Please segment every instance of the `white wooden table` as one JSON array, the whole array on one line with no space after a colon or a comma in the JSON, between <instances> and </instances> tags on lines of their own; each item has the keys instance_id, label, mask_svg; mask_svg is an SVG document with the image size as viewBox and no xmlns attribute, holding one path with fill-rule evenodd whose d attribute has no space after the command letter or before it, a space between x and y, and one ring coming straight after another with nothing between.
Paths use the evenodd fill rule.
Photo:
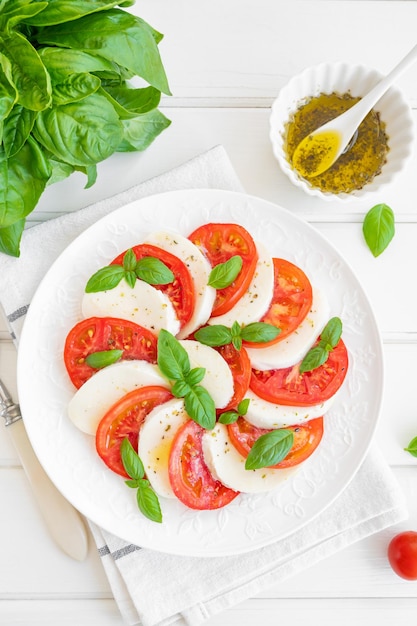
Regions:
<instances>
[{"instance_id":1,"label":"white wooden table","mask_svg":"<svg viewBox=\"0 0 417 626\"><path fill-rule=\"evenodd\" d=\"M372 302L383 337L386 366L385 396L376 438L409 502L410 520L360 542L281 584L211 620L209 626L289 623L293 624L348 625L415 623L417 611L417 582L405 582L391 571L386 558L387 543L401 529L417 529L417 460L402 450L417 433L416 369L417 353L417 295L415 273L417 265L417 155L395 185L374 201L389 203L396 216L396 236L382 256L375 260L363 243L361 225L369 204L362 202L341 206L306 197L285 179L273 157L268 138L269 108L276 94L292 75L318 62L339 60L370 65L385 73L416 43L417 1L356 1L200 0L141 0L132 10L166 35L160 48L174 97L163 99L163 110L173 123L144 154L117 155L100 166L98 182L89 190L83 190L84 178L75 176L49 189L30 218L29 225L87 205L170 169L216 144L223 144L247 192L280 204L308 220L340 250L358 274ZM46 532L28 483L4 428L0 425L0 625L20 624L122 626L122 621L93 545L86 562L78 563L59 552ZM16 354L3 319L0 323L0 375L16 398ZM417 123L417 65L406 72L398 83L411 103Z\"/></svg>"}]
</instances>

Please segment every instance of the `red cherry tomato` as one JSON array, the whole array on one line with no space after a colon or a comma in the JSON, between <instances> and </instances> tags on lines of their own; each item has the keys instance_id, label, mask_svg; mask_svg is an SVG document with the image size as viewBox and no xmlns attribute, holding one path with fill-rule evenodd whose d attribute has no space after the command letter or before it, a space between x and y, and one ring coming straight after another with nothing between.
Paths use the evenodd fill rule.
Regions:
<instances>
[{"instance_id":1,"label":"red cherry tomato","mask_svg":"<svg viewBox=\"0 0 417 626\"><path fill-rule=\"evenodd\" d=\"M392 568L397 575L407 580L417 580L417 531L404 531L393 537L388 546L388 559Z\"/></svg>"}]
</instances>

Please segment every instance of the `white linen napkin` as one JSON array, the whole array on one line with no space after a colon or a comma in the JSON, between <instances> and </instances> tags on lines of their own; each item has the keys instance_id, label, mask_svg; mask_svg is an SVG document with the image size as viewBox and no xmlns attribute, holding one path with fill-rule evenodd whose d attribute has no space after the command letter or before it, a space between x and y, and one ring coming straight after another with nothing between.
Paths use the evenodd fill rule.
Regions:
<instances>
[{"instance_id":1,"label":"white linen napkin","mask_svg":"<svg viewBox=\"0 0 417 626\"><path fill-rule=\"evenodd\" d=\"M407 512L403 496L388 466L374 445L355 476L339 497L322 513L296 533L269 546L239 556L202 558L172 556L131 545L90 523L90 527L117 603L127 625L166 626L170 624L186 624L194 626L281 581L358 540L407 518ZM133 200L159 192L187 188L217 188L242 191L242 187L223 148L217 146L174 170L89 207L30 228L24 234L21 246L21 258L15 259L2 255L0 259L0 299L10 326L11 334L17 346L22 325L31 299L40 281L53 261L75 237L99 218Z\"/></svg>"}]
</instances>

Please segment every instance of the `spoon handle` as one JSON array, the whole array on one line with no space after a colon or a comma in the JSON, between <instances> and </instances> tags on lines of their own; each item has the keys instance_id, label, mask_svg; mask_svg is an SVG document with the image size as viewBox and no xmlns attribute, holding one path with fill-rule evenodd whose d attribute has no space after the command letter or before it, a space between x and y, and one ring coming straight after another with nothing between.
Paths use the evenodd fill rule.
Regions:
<instances>
[{"instance_id":1,"label":"spoon handle","mask_svg":"<svg viewBox=\"0 0 417 626\"><path fill-rule=\"evenodd\" d=\"M367 95L362 98L361 102L365 108L371 109L378 101L387 90L405 70L417 60L417 44L410 51L393 70L380 81Z\"/></svg>"}]
</instances>

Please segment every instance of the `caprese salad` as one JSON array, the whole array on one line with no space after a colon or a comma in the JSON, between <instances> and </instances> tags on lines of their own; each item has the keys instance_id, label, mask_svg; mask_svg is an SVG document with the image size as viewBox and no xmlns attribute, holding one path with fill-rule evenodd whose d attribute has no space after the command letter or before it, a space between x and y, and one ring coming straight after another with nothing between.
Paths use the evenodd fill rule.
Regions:
<instances>
[{"instance_id":1,"label":"caprese salad","mask_svg":"<svg viewBox=\"0 0 417 626\"><path fill-rule=\"evenodd\" d=\"M97 452L105 464L137 491L137 503L144 514L156 521L162 520L159 498L178 498L185 506L199 510L221 508L242 493L262 492L275 488L316 450L323 437L323 415L328 411L348 371L348 353L342 338L342 321L332 316L326 295L312 285L303 270L287 260L275 257L240 224L209 223L202 225L187 237L172 232L158 230L89 277L81 303L82 318L67 334L64 351L65 366L75 389L67 414L77 428L95 438Z\"/></svg>"}]
</instances>

